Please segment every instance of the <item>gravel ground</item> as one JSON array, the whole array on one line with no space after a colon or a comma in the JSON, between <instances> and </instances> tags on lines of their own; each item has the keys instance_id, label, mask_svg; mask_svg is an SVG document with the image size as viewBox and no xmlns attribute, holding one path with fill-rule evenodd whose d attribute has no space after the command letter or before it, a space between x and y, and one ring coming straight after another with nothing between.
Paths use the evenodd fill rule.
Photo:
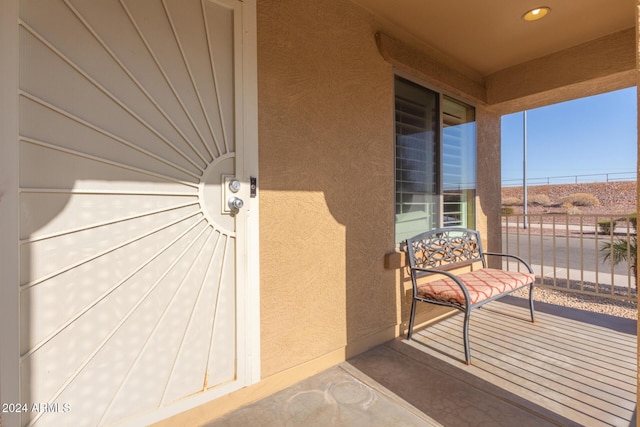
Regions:
<instances>
[{"instance_id":1,"label":"gravel ground","mask_svg":"<svg viewBox=\"0 0 640 427\"><path fill-rule=\"evenodd\" d=\"M588 295L584 295L559 291L539 286L534 288L534 301L538 301L561 306L570 307L582 310L611 315L624 318L637 320L638 316L638 308L635 302L622 301L609 299ZM512 295L524 298L528 298L528 289L521 289Z\"/></svg>"}]
</instances>

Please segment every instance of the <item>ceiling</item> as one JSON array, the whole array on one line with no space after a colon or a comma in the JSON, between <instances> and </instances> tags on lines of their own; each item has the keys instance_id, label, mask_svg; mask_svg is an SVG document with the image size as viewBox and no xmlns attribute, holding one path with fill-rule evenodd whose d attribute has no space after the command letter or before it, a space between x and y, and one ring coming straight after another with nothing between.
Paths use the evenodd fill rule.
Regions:
<instances>
[{"instance_id":1,"label":"ceiling","mask_svg":"<svg viewBox=\"0 0 640 427\"><path fill-rule=\"evenodd\" d=\"M478 72L482 76L592 40L615 32L634 27L636 0L455 0L448 1L435 0L352 0L395 27L399 27L426 44L444 53L451 58ZM543 20L531 22L524 21L521 17L527 10L546 5L552 10Z\"/></svg>"}]
</instances>

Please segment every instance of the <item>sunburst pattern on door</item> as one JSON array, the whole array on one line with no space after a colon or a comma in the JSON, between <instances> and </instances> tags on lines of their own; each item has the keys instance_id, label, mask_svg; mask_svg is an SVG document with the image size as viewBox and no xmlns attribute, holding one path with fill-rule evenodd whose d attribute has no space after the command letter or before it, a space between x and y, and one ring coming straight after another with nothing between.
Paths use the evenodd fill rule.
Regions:
<instances>
[{"instance_id":1,"label":"sunburst pattern on door","mask_svg":"<svg viewBox=\"0 0 640 427\"><path fill-rule=\"evenodd\" d=\"M65 409L64 425L92 425L107 424L163 406L189 395L236 381L235 246L235 218L224 211L221 180L235 172L237 63L233 39L238 37L238 2L201 0L23 0L20 11L20 137L21 371L22 398L25 402L48 403ZM51 425L53 413L30 413L24 423Z\"/></svg>"}]
</instances>

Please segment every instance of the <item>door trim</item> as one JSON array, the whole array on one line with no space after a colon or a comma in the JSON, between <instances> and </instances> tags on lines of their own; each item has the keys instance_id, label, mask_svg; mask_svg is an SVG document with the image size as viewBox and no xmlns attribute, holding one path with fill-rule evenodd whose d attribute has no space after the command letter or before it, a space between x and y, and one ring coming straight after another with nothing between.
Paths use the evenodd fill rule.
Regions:
<instances>
[{"instance_id":1,"label":"door trim","mask_svg":"<svg viewBox=\"0 0 640 427\"><path fill-rule=\"evenodd\" d=\"M259 233L259 209L260 191L258 145L258 93L257 38L257 23L256 0L244 0L242 9L243 29L242 75L243 87L242 97L243 115L241 134L244 140L243 149L244 174L243 178L248 188L251 176L257 179L256 197L249 199L249 206L246 217L246 252L244 264L246 268L246 288L247 295L245 307L245 323L248 329L245 335L248 349L245 353L247 361L245 369L246 380L245 385L255 384L261 379L260 334L260 256Z\"/></svg>"}]
</instances>

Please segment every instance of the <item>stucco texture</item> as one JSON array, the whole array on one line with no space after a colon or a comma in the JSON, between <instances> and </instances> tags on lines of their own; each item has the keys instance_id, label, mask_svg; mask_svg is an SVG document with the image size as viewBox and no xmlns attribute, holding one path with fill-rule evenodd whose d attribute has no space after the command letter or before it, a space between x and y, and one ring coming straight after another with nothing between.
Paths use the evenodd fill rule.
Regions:
<instances>
[{"instance_id":1,"label":"stucco texture","mask_svg":"<svg viewBox=\"0 0 640 427\"><path fill-rule=\"evenodd\" d=\"M262 376L265 377L345 347L351 342L397 324L399 294L395 285L395 270L384 270L384 254L394 248L393 227L394 170L393 149L393 74L391 66L382 59L376 47L371 17L352 3L338 0L307 2L266 0L258 2L259 147L261 206L260 234L261 248L261 332ZM332 22L330 31L325 22Z\"/></svg>"},{"instance_id":2,"label":"stucco texture","mask_svg":"<svg viewBox=\"0 0 640 427\"><path fill-rule=\"evenodd\" d=\"M501 252L501 220L499 215L501 202L501 175L495 172L501 168L501 150L500 146L501 126L501 115L479 105L476 109L477 139L477 172L476 227L482 234L484 247L489 251ZM501 261L499 259L489 260L493 267L499 267Z\"/></svg>"}]
</instances>

